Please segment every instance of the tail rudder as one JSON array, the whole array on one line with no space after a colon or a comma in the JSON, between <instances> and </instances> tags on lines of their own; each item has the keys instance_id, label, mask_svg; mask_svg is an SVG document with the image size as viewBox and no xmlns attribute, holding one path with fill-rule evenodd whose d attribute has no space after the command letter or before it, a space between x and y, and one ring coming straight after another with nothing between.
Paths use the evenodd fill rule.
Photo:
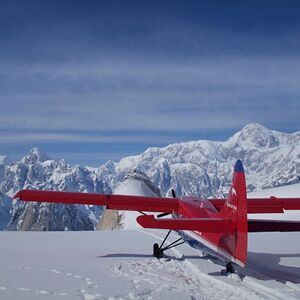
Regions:
<instances>
[{"instance_id":1,"label":"tail rudder","mask_svg":"<svg viewBox=\"0 0 300 300\"><path fill-rule=\"evenodd\" d=\"M223 208L220 210L220 214L223 218L228 219L231 221L235 230L234 232L226 234L222 237L223 241L226 245L229 250L230 254L234 257L235 261L234 262L244 267L247 259L247 240L248 232L247 209L247 205L246 184L244 171L242 163L239 159L235 165L234 169L234 173L232 183L227 199L224 204Z\"/></svg>"}]
</instances>

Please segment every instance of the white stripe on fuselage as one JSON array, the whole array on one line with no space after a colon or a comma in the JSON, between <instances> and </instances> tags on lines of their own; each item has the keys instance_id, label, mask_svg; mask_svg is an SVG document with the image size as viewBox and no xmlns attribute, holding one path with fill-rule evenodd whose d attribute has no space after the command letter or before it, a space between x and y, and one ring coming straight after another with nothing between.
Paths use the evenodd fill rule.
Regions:
<instances>
[{"instance_id":1,"label":"white stripe on fuselage","mask_svg":"<svg viewBox=\"0 0 300 300\"><path fill-rule=\"evenodd\" d=\"M246 266L242 262L236 259L236 258L229 254L224 251L200 236L199 234L193 231L182 230L184 231L179 231L179 235L181 232L199 244L198 246L200 250L204 250L203 251L215 256L223 261L228 262L228 260L237 264L243 267ZM211 252L207 251L205 251L205 247L212 251Z\"/></svg>"}]
</instances>

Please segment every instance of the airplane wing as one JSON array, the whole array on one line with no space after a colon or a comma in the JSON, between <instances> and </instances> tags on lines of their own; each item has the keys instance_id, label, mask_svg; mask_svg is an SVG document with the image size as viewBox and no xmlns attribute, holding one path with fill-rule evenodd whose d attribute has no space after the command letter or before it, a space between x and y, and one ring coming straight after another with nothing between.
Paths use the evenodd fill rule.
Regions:
<instances>
[{"instance_id":1,"label":"airplane wing","mask_svg":"<svg viewBox=\"0 0 300 300\"><path fill-rule=\"evenodd\" d=\"M284 213L285 210L300 210L300 198L279 198L272 196L269 198L247 198L247 213L251 214L268 213ZM300 231L300 222L295 221L273 220L261 220L250 219L248 222L248 232L276 232L274 231L285 232ZM224 206L225 200L221 199L209 199L212 204L219 210Z\"/></svg>"},{"instance_id":2,"label":"airplane wing","mask_svg":"<svg viewBox=\"0 0 300 300\"><path fill-rule=\"evenodd\" d=\"M100 194L66 192L46 191L26 190L22 190L15 195L14 199L26 201L45 202L73 204L99 205L104 206L108 209L136 211L151 212L174 213L178 213L179 206L177 198L169 198L151 197L137 196Z\"/></svg>"},{"instance_id":3,"label":"airplane wing","mask_svg":"<svg viewBox=\"0 0 300 300\"><path fill-rule=\"evenodd\" d=\"M247 198L247 212L251 214L264 213L284 213L284 210L300 210L300 198L279 198L272 196L269 198ZM226 199L208 199L215 207L219 211L224 205Z\"/></svg>"},{"instance_id":4,"label":"airplane wing","mask_svg":"<svg viewBox=\"0 0 300 300\"><path fill-rule=\"evenodd\" d=\"M84 193L68 192L47 191L23 190L14 195L14 199L19 199L25 201L50 202L56 203L75 204L100 205L104 206L108 209L138 211L156 212L173 213L177 213L179 209L179 204L178 199L174 198L147 197L141 196L117 195ZM264 213L284 213L284 210L300 210L300 198L278 198L273 196L269 198L247 198L247 213L251 214ZM222 209L226 200L227 199L208 199L218 211Z\"/></svg>"}]
</instances>

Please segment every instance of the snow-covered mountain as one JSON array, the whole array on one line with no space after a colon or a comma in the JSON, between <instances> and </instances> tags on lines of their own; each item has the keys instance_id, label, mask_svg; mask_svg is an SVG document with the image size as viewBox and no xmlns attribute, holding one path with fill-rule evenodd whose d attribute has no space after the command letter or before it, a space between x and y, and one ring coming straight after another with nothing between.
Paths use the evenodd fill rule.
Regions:
<instances>
[{"instance_id":1,"label":"snow-covered mountain","mask_svg":"<svg viewBox=\"0 0 300 300\"><path fill-rule=\"evenodd\" d=\"M105 192L110 194L111 190L107 184L99 179L95 170L78 166L71 166L66 164L64 160L55 160L43 153L38 148L34 148L20 161L15 163L7 160L0 165L0 178L2 179L0 183L0 191L8 196L12 197L18 190L23 189L57 190L66 191L76 191L94 193ZM7 226L7 230L93 230L97 223L102 212L102 208L79 205L72 205L28 203L14 201L10 221Z\"/></svg>"},{"instance_id":2,"label":"snow-covered mountain","mask_svg":"<svg viewBox=\"0 0 300 300\"><path fill-rule=\"evenodd\" d=\"M233 166L237 159L241 159L245 167L249 191L296 183L300 181L300 132L289 134L270 130L258 124L248 124L240 131L224 142L218 142L202 140L184 143L173 144L163 148L150 148L140 155L125 158L115 165L115 172L126 172L132 168L137 169L147 174L160 189L163 195L167 193L173 187L178 195L186 194L201 195L205 197L213 196L225 196L228 192L233 170Z\"/></svg>"},{"instance_id":3,"label":"snow-covered mountain","mask_svg":"<svg viewBox=\"0 0 300 300\"><path fill-rule=\"evenodd\" d=\"M114 194L128 195L143 196L160 197L161 195L159 190L151 181L148 176L143 173L136 170L131 170L127 175L122 183L114 192ZM136 217L141 214L137 212L123 211L105 210L97 227L97 229L102 230L128 229L135 229L139 227L143 228L136 223Z\"/></svg>"},{"instance_id":4,"label":"snow-covered mountain","mask_svg":"<svg viewBox=\"0 0 300 300\"><path fill-rule=\"evenodd\" d=\"M300 182L300 132L291 134L270 130L258 124L248 124L225 142L204 140L173 144L162 148L150 148L141 154L136 156L127 157L118 162L109 161L98 168L71 166L67 164L62 160L55 160L44 154L39 149L33 148L20 162L14 162L6 157L0 157L0 192L11 197L19 190L24 188L105 193L110 193L115 191L119 188L129 172L133 170L146 174L163 195L169 195L170 189L174 188L177 195L196 195L204 197L225 197L230 186L234 163L238 158L243 161L246 173L248 192ZM50 204L42 204L18 203L13 203L12 216L7 229L16 230L66 230L93 229L96 225L96 221L103 211L99 207L75 206L66 206Z\"/></svg>"}]
</instances>

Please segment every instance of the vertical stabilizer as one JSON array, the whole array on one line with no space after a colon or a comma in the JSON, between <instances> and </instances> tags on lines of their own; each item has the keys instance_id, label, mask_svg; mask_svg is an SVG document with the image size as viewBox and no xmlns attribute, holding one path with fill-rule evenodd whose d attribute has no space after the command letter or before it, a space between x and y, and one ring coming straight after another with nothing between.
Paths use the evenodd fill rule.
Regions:
<instances>
[{"instance_id":1,"label":"vertical stabilizer","mask_svg":"<svg viewBox=\"0 0 300 300\"><path fill-rule=\"evenodd\" d=\"M247 244L248 232L247 209L247 205L246 184L244 171L242 163L239 159L235 165L234 169L234 173L232 183L227 199L224 204L223 208L221 209L220 214L223 218L228 219L231 221L235 230L234 232L225 234L222 237L222 242L225 244L228 251L232 256L237 264L244 266L246 262L247 258Z\"/></svg>"}]
</instances>

